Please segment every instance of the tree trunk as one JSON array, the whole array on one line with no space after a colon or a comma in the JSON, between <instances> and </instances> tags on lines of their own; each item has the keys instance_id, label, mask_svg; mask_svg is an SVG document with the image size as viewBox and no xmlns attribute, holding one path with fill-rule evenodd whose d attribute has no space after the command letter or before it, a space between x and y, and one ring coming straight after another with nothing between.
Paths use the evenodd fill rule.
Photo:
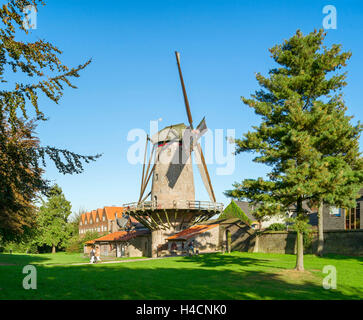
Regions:
<instances>
[{"instance_id":1,"label":"tree trunk","mask_svg":"<svg viewBox=\"0 0 363 320\"><path fill-rule=\"evenodd\" d=\"M323 255L324 243L323 223L323 203L321 202L319 203L318 214L318 241L317 254L318 256L322 256Z\"/></svg>"},{"instance_id":2,"label":"tree trunk","mask_svg":"<svg viewBox=\"0 0 363 320\"><path fill-rule=\"evenodd\" d=\"M54 244L52 247L52 254L56 253L56 248Z\"/></svg>"},{"instance_id":3,"label":"tree trunk","mask_svg":"<svg viewBox=\"0 0 363 320\"><path fill-rule=\"evenodd\" d=\"M299 231L297 233L297 248L296 261L296 265L295 269L298 271L304 271L303 252L304 248L303 247L303 233Z\"/></svg>"},{"instance_id":4,"label":"tree trunk","mask_svg":"<svg viewBox=\"0 0 363 320\"><path fill-rule=\"evenodd\" d=\"M255 243L254 247L253 252L259 252L259 235L256 235L255 239Z\"/></svg>"}]
</instances>

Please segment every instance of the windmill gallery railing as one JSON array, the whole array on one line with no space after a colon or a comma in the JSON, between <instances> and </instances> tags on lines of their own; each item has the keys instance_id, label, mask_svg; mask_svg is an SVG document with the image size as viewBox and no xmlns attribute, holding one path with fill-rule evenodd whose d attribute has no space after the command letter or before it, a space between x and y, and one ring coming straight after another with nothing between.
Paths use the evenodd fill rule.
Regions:
<instances>
[{"instance_id":1,"label":"windmill gallery railing","mask_svg":"<svg viewBox=\"0 0 363 320\"><path fill-rule=\"evenodd\" d=\"M212 202L210 201L186 200L157 200L151 201L136 202L128 203L123 205L127 210L136 211L152 210L165 209L186 209L193 210L210 211L219 212L223 211L223 203Z\"/></svg>"}]
</instances>

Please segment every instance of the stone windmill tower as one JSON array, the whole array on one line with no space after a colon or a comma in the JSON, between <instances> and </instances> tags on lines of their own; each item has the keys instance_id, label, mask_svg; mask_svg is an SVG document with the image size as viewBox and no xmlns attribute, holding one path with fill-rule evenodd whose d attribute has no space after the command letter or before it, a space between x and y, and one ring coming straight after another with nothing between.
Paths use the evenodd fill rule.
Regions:
<instances>
[{"instance_id":1,"label":"stone windmill tower","mask_svg":"<svg viewBox=\"0 0 363 320\"><path fill-rule=\"evenodd\" d=\"M180 65L180 53L175 52L188 120L189 126L182 123L165 127L151 138L147 137L142 174L140 194L138 202L126 204L127 212L151 230L152 236L152 256L157 256L157 247L165 243L165 239L174 233L194 224L208 219L223 210L223 205L216 202L214 193L201 146L198 141L207 129L205 119L200 122L198 126L194 129L192 117ZM195 193L192 158L193 153L204 185L210 197L210 201L196 201ZM146 158L149 142L151 143L151 154L147 162ZM152 182L151 191L144 195L152 176ZM147 200L150 196L151 200Z\"/></svg>"}]
</instances>

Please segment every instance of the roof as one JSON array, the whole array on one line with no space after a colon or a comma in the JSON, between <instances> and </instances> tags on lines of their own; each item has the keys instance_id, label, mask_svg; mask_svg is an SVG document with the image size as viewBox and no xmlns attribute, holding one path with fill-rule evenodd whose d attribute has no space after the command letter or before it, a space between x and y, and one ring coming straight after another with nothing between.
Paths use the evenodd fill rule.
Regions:
<instances>
[{"instance_id":1,"label":"roof","mask_svg":"<svg viewBox=\"0 0 363 320\"><path fill-rule=\"evenodd\" d=\"M105 212L108 221L109 220L114 220L115 218L115 213L117 213L117 217L120 218L122 217L122 213L125 211L125 207L119 207L111 206L113 207L107 206L109 207L99 208L90 212L88 212L81 214L80 218L82 222L83 225L85 221L85 220L90 221L91 215L94 223L96 221L96 217L98 216L100 221L101 221L103 216L103 212ZM135 218L130 216L131 222L133 225L140 224L140 222L136 219Z\"/></svg>"},{"instance_id":2,"label":"roof","mask_svg":"<svg viewBox=\"0 0 363 320\"><path fill-rule=\"evenodd\" d=\"M253 209L254 211L254 206L249 203L250 202L244 201L234 201L237 205L245 214L250 220L255 221L256 219L256 218L252 213Z\"/></svg>"},{"instance_id":3,"label":"roof","mask_svg":"<svg viewBox=\"0 0 363 320\"><path fill-rule=\"evenodd\" d=\"M167 240L186 240L199 234L206 232L206 231L216 227L220 224L210 224L208 225L196 225L189 228L181 231L172 236L168 237Z\"/></svg>"},{"instance_id":4,"label":"roof","mask_svg":"<svg viewBox=\"0 0 363 320\"><path fill-rule=\"evenodd\" d=\"M97 211L96 210L92 210L92 212L91 213L93 222L97 221L96 220Z\"/></svg>"},{"instance_id":5,"label":"roof","mask_svg":"<svg viewBox=\"0 0 363 320\"><path fill-rule=\"evenodd\" d=\"M256 220L256 218L252 213L252 211L256 208L248 202L246 201L234 201L238 206L238 208L239 206L251 221ZM310 208L307 203L307 201L303 201L302 205L304 210L306 210L308 214L310 214L318 210L315 208ZM289 206L289 210L293 211L296 210L296 204L293 204Z\"/></svg>"},{"instance_id":6,"label":"roof","mask_svg":"<svg viewBox=\"0 0 363 320\"><path fill-rule=\"evenodd\" d=\"M113 241L127 241L138 236L148 234L150 233L150 230L146 229L145 230L141 230L123 231L119 231L108 234L99 238L93 240L94 242Z\"/></svg>"},{"instance_id":7,"label":"roof","mask_svg":"<svg viewBox=\"0 0 363 320\"><path fill-rule=\"evenodd\" d=\"M150 140L151 140L152 144L155 144L159 142L164 142L169 141L174 139L181 140L182 140L184 130L185 130L187 126L183 123L179 123L181 124L172 125L168 126L161 130L157 133L152 136Z\"/></svg>"},{"instance_id":8,"label":"roof","mask_svg":"<svg viewBox=\"0 0 363 320\"><path fill-rule=\"evenodd\" d=\"M99 208L98 210L97 208L97 214L99 218L99 220L102 220L103 213L104 209Z\"/></svg>"},{"instance_id":9,"label":"roof","mask_svg":"<svg viewBox=\"0 0 363 320\"><path fill-rule=\"evenodd\" d=\"M125 209L124 207L107 206L107 208L105 205L104 209L108 220L113 220L115 217L115 213L117 213L117 217L121 217L122 213Z\"/></svg>"}]
</instances>

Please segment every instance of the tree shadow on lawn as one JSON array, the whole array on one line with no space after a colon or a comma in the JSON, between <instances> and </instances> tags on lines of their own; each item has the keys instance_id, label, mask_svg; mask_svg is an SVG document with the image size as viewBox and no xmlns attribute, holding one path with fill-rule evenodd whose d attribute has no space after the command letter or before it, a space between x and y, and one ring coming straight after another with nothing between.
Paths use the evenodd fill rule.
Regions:
<instances>
[{"instance_id":1,"label":"tree shadow on lawn","mask_svg":"<svg viewBox=\"0 0 363 320\"><path fill-rule=\"evenodd\" d=\"M217 253L206 253L204 254L195 255L189 256L184 256L183 259L177 260L177 262L185 262L196 263L202 267L213 267L226 266L231 267L229 266L236 265L241 267L248 266L266 266L266 264L272 261L275 261L275 259L258 258L258 257L254 258L249 256L243 256L235 255L232 253L227 254Z\"/></svg>"},{"instance_id":2,"label":"tree shadow on lawn","mask_svg":"<svg viewBox=\"0 0 363 320\"><path fill-rule=\"evenodd\" d=\"M324 259L328 259L345 260L349 260L353 262L354 261L360 262L360 264L363 264L363 257L357 256L349 256L334 254L325 254L321 257L319 257L317 258Z\"/></svg>"},{"instance_id":3,"label":"tree shadow on lawn","mask_svg":"<svg viewBox=\"0 0 363 320\"><path fill-rule=\"evenodd\" d=\"M49 258L41 255L37 255L17 254L8 254L0 253L0 266L15 265L22 265L24 266L30 264L36 264L41 263L47 260L51 260Z\"/></svg>"},{"instance_id":4,"label":"tree shadow on lawn","mask_svg":"<svg viewBox=\"0 0 363 320\"><path fill-rule=\"evenodd\" d=\"M38 266L38 283L37 290L24 290L21 285L23 277L21 273L6 283L8 287L4 286L0 292L0 299L105 299L109 300L120 299L140 300L161 299L185 299L190 300L201 299L205 300L214 299L240 299L295 299L299 300L316 299L363 299L363 292L356 288L338 285L338 290L325 290L322 286L322 279L313 277L305 278L297 282L288 280L282 273L259 270L223 270L211 268L183 267L176 263L172 264L162 260L130 263L131 264L120 264L73 266Z\"/></svg>"}]
</instances>

